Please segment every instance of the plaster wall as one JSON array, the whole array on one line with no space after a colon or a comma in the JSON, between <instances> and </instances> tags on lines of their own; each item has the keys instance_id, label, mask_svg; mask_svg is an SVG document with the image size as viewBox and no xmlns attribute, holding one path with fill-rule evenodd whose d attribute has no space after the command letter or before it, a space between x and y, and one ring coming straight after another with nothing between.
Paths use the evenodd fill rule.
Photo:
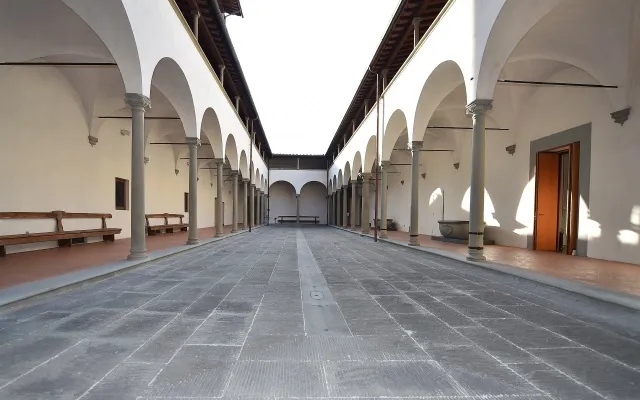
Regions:
<instances>
[{"instance_id":1,"label":"plaster wall","mask_svg":"<svg viewBox=\"0 0 640 400\"><path fill-rule=\"evenodd\" d=\"M288 182L279 181L271 185L270 192L270 214L271 222L280 216L296 216L296 195L294 187ZM302 211L302 203L301 205L301 213Z\"/></svg>"},{"instance_id":2,"label":"plaster wall","mask_svg":"<svg viewBox=\"0 0 640 400\"><path fill-rule=\"evenodd\" d=\"M296 170L272 169L270 172L270 181L271 185L279 181L289 182L295 189L297 194L300 194L303 186L309 182L318 182L326 187L327 170Z\"/></svg>"},{"instance_id":3,"label":"plaster wall","mask_svg":"<svg viewBox=\"0 0 640 400\"><path fill-rule=\"evenodd\" d=\"M0 199L0 211L53 211L112 213L113 217L106 225L123 229L116 239L130 237L130 211L115 210L114 194L116 177L130 179L131 137L120 135L120 129L130 129L130 120L109 120L102 125L98 144L94 147L89 146L87 125L75 91L56 68L12 68L0 77L0 142L0 179L3 189ZM170 146L147 145L146 154L150 160L146 167L146 213L182 213L188 222L188 213L184 213L184 193L188 191L188 167L180 167L180 173L175 175L174 153ZM212 188L210 174L200 172L198 186L198 224L200 228L214 225L213 209L215 194L215 181ZM2 220L0 224L0 234L53 231L55 227L55 220ZM98 228L100 220L63 220L65 229ZM8 252L54 246L50 243L7 247Z\"/></svg>"},{"instance_id":4,"label":"plaster wall","mask_svg":"<svg viewBox=\"0 0 640 400\"><path fill-rule=\"evenodd\" d=\"M327 212L326 189L324 185L316 182L312 182L305 185L302 189L300 195L300 214L307 216L319 216L319 224L327 224Z\"/></svg>"}]
</instances>

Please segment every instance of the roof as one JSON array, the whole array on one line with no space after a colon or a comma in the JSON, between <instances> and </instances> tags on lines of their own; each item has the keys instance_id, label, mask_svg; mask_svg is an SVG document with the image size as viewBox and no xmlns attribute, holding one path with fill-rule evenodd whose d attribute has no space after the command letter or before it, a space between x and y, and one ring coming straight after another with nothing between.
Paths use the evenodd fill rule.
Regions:
<instances>
[{"instance_id":1,"label":"roof","mask_svg":"<svg viewBox=\"0 0 640 400\"><path fill-rule=\"evenodd\" d=\"M238 16L243 17L242 9L240 4L240 0L217 0L217 2L221 11L222 12L229 15L234 15Z\"/></svg>"},{"instance_id":2,"label":"roof","mask_svg":"<svg viewBox=\"0 0 640 400\"><path fill-rule=\"evenodd\" d=\"M242 15L240 0L175 0L178 6L186 20L191 26L194 20L193 16L200 12L199 42L202 49L219 76L221 64L225 66L224 89L233 103L236 96L240 96L240 106L239 115L244 123L247 118L255 119L254 126L256 134L256 145L260 142L260 147L270 158L272 154L265 132L260 122L259 116L229 34L225 25L225 18L222 13L237 15Z\"/></svg>"},{"instance_id":3,"label":"roof","mask_svg":"<svg viewBox=\"0 0 640 400\"><path fill-rule=\"evenodd\" d=\"M401 0L388 28L381 41L341 122L329 146L325 155L330 159L333 153L337 153L337 146L341 144L344 136L349 139L352 133L352 121L355 120L357 127L365 117L364 105L366 99L370 107L375 104L376 96L376 72L381 74L383 70L387 69L387 82L391 81L398 72L413 50L413 22L414 18L420 18L420 38L424 35L445 6L448 0Z\"/></svg>"}]
</instances>

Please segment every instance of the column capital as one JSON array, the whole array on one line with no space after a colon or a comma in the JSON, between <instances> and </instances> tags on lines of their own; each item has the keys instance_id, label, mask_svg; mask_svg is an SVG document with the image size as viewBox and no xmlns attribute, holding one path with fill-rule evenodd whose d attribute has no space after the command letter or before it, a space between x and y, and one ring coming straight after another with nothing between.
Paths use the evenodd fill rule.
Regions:
<instances>
[{"instance_id":1,"label":"column capital","mask_svg":"<svg viewBox=\"0 0 640 400\"><path fill-rule=\"evenodd\" d=\"M257 188L256 187L256 185L252 183L251 182L250 187L253 189Z\"/></svg>"},{"instance_id":2,"label":"column capital","mask_svg":"<svg viewBox=\"0 0 640 400\"><path fill-rule=\"evenodd\" d=\"M151 108L151 102L149 98L141 94L133 93L125 93L125 102L128 107L132 109L146 110Z\"/></svg>"},{"instance_id":3,"label":"column capital","mask_svg":"<svg viewBox=\"0 0 640 400\"><path fill-rule=\"evenodd\" d=\"M363 180L366 179L370 179L372 175L371 173L362 173Z\"/></svg>"},{"instance_id":4,"label":"column capital","mask_svg":"<svg viewBox=\"0 0 640 400\"><path fill-rule=\"evenodd\" d=\"M201 142L199 138L191 137L186 137L186 142L189 147L199 147L201 144Z\"/></svg>"},{"instance_id":5,"label":"column capital","mask_svg":"<svg viewBox=\"0 0 640 400\"><path fill-rule=\"evenodd\" d=\"M349 185L349 183L347 183L343 185L343 189L346 190L348 189Z\"/></svg>"},{"instance_id":6,"label":"column capital","mask_svg":"<svg viewBox=\"0 0 640 400\"><path fill-rule=\"evenodd\" d=\"M482 114L492 110L493 108L493 100L489 99L477 99L472 102L466 106L467 114L474 114L472 115Z\"/></svg>"},{"instance_id":7,"label":"column capital","mask_svg":"<svg viewBox=\"0 0 640 400\"><path fill-rule=\"evenodd\" d=\"M242 182L246 184L247 183L249 183L249 179L248 178L244 178L243 177Z\"/></svg>"},{"instance_id":8,"label":"column capital","mask_svg":"<svg viewBox=\"0 0 640 400\"><path fill-rule=\"evenodd\" d=\"M231 170L230 173L231 176L237 176L239 175L239 171L235 170Z\"/></svg>"},{"instance_id":9,"label":"column capital","mask_svg":"<svg viewBox=\"0 0 640 400\"><path fill-rule=\"evenodd\" d=\"M212 160L213 163L217 165L220 164L224 164L224 160L221 158L216 158Z\"/></svg>"},{"instance_id":10,"label":"column capital","mask_svg":"<svg viewBox=\"0 0 640 400\"><path fill-rule=\"evenodd\" d=\"M300 194L296 194L296 198L300 199L298 198L300 198Z\"/></svg>"},{"instance_id":11,"label":"column capital","mask_svg":"<svg viewBox=\"0 0 640 400\"><path fill-rule=\"evenodd\" d=\"M422 148L423 144L423 142L421 141L412 141L410 145L411 150L419 150Z\"/></svg>"},{"instance_id":12,"label":"column capital","mask_svg":"<svg viewBox=\"0 0 640 400\"><path fill-rule=\"evenodd\" d=\"M391 163L390 161L382 161L381 164L382 168L385 169L389 167L390 167Z\"/></svg>"}]
</instances>

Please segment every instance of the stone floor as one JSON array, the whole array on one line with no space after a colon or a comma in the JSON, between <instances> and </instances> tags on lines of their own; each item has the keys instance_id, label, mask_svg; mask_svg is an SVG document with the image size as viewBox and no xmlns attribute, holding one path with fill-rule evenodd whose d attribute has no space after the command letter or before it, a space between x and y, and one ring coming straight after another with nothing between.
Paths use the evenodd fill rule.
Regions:
<instances>
[{"instance_id":1,"label":"stone floor","mask_svg":"<svg viewBox=\"0 0 640 400\"><path fill-rule=\"evenodd\" d=\"M313 398L381 398L546 400L639 399L640 390L640 313L567 292L440 257L371 240L326 227L268 227L225 241L215 242L67 293L57 294L0 314L0 399L112 399Z\"/></svg>"}]
</instances>

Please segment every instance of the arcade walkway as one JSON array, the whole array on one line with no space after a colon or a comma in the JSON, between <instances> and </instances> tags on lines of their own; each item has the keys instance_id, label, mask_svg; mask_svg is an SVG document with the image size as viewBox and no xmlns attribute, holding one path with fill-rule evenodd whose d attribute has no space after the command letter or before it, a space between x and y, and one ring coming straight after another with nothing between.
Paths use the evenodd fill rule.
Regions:
<instances>
[{"instance_id":1,"label":"arcade walkway","mask_svg":"<svg viewBox=\"0 0 640 400\"><path fill-rule=\"evenodd\" d=\"M544 400L635 399L640 389L640 313L635 311L433 255L424 254L324 227L267 227L231 240L211 243L115 277L0 314L0 399L162 399L359 397L380 398Z\"/></svg>"}]
</instances>

